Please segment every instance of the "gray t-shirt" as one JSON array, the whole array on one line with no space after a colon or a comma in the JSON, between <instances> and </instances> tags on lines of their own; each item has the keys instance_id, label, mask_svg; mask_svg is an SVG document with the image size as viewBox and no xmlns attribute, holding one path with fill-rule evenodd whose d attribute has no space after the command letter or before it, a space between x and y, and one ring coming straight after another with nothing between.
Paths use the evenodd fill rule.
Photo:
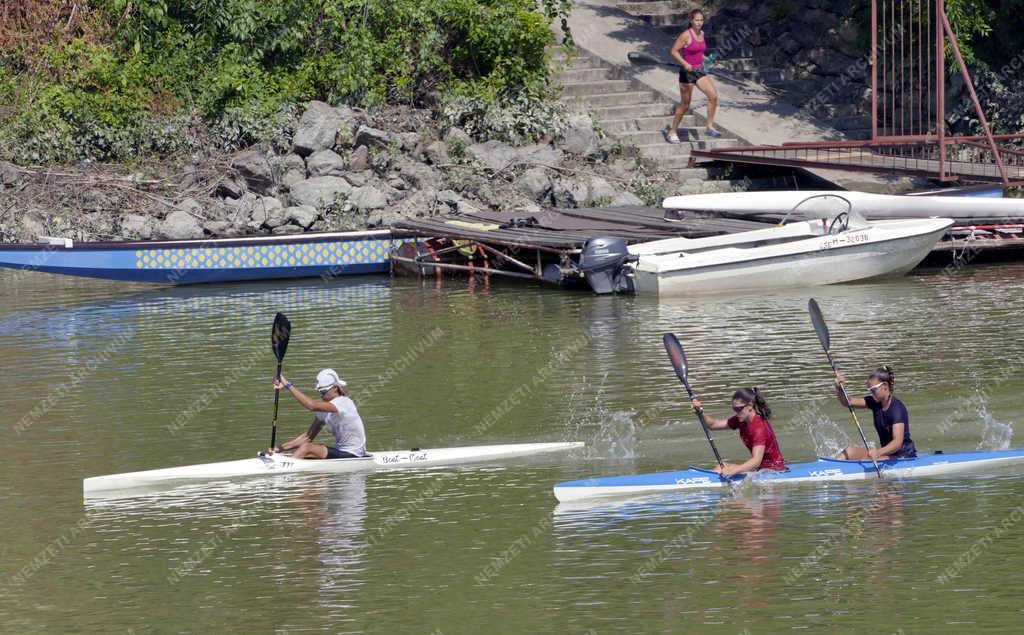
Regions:
<instances>
[{"instance_id":1,"label":"gray t-shirt","mask_svg":"<svg viewBox=\"0 0 1024 635\"><path fill-rule=\"evenodd\" d=\"M320 412L315 413L318 420L323 422L325 427L329 429L336 439L335 448L340 451L348 452L357 456L364 456L366 452L365 432L363 423L354 403L349 397L340 396L330 401L336 408L338 412L334 413Z\"/></svg>"}]
</instances>

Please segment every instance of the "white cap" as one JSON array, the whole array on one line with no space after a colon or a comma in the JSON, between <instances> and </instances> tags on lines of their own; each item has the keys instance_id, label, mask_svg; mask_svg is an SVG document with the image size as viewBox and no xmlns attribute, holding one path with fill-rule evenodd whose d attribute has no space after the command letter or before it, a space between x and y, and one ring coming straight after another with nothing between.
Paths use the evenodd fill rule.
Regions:
<instances>
[{"instance_id":1,"label":"white cap","mask_svg":"<svg viewBox=\"0 0 1024 635\"><path fill-rule=\"evenodd\" d=\"M316 379L316 391L324 391L334 386L346 387L347 383L339 377L337 373L332 369L324 369L319 372Z\"/></svg>"}]
</instances>

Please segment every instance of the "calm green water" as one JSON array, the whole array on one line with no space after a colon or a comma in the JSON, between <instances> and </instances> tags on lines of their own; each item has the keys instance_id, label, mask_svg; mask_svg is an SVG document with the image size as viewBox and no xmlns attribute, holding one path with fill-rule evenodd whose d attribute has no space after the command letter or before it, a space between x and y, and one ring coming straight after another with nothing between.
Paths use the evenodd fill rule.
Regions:
<instances>
[{"instance_id":1,"label":"calm green water","mask_svg":"<svg viewBox=\"0 0 1024 635\"><path fill-rule=\"evenodd\" d=\"M572 294L509 283L476 284L375 278L165 289L0 272L0 403L5 459L0 466L0 623L4 632L216 633L751 633L981 633L1018 632L1024 613L1024 478L1012 469L993 475L910 481L902 489L871 482L675 496L586 507L557 506L551 484L575 478L708 465L710 453L661 348L660 333L674 330L687 348L692 380L710 411L723 415L732 389L753 384L767 391L786 459L802 461L857 435L831 394L829 370L804 309L811 292L741 294L668 302ZM913 437L924 451L1022 446L1011 434L1021 401L1024 266L970 267L950 276L934 270L891 282L814 289L831 326L837 360L852 378L883 362L897 368L897 392L911 410ZM294 326L284 374L308 389L321 366L339 369L357 395L372 450L579 439L590 445L584 452L458 468L387 473L244 480L83 505L80 479L87 476L247 457L268 443L272 403L269 331L275 311L285 311ZM285 396L280 425L286 435L304 430L310 417ZM737 437L719 433L719 446L730 459L744 455Z\"/></svg>"}]
</instances>

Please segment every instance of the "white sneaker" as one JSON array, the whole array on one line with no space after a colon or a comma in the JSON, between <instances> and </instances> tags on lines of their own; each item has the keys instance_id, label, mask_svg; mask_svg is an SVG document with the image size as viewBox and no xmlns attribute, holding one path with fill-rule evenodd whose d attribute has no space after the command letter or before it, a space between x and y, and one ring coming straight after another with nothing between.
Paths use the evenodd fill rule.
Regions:
<instances>
[{"instance_id":1,"label":"white sneaker","mask_svg":"<svg viewBox=\"0 0 1024 635\"><path fill-rule=\"evenodd\" d=\"M677 144L682 143L676 132L670 132L666 134L666 139L668 143L673 144Z\"/></svg>"}]
</instances>

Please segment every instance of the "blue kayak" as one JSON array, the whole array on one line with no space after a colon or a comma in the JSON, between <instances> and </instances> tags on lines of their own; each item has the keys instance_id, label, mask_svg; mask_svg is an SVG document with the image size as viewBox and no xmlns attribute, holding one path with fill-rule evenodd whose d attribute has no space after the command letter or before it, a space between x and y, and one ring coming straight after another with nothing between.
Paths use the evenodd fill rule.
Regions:
<instances>
[{"instance_id":1,"label":"blue kayak","mask_svg":"<svg viewBox=\"0 0 1024 635\"><path fill-rule=\"evenodd\" d=\"M863 480L879 478L871 461L853 461L819 457L817 461L790 465L785 471L764 470L750 475L738 475L725 480L713 471L691 466L688 470L595 478L559 483L554 486L554 495L561 502L616 496L634 496L695 489L720 488L735 482L747 479L768 486L779 483L822 482ZM908 459L895 459L879 462L883 479L892 479L939 475L981 469L1024 461L1024 448L999 451L984 451L924 454Z\"/></svg>"}]
</instances>

